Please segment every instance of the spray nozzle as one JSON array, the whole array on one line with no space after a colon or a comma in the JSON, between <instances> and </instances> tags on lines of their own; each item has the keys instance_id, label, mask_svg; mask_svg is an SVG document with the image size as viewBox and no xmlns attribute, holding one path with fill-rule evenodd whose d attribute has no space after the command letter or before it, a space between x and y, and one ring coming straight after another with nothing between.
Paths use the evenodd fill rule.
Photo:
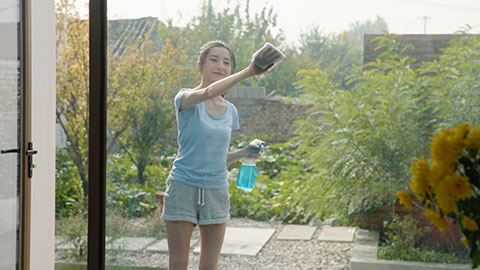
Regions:
<instances>
[{"instance_id":1,"label":"spray nozzle","mask_svg":"<svg viewBox=\"0 0 480 270\"><path fill-rule=\"evenodd\" d=\"M265 142L264 142L260 140L256 139L251 142L250 141L250 145L252 145L256 147L252 147L251 150L256 153L258 153L262 147L263 146L265 146Z\"/></svg>"}]
</instances>

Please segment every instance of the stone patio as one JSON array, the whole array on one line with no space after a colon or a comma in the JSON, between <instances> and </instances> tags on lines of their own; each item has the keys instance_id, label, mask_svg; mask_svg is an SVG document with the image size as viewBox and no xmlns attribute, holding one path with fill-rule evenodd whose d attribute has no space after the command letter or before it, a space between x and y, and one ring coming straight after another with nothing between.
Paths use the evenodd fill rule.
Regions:
<instances>
[{"instance_id":1,"label":"stone patio","mask_svg":"<svg viewBox=\"0 0 480 270\"><path fill-rule=\"evenodd\" d=\"M356 228L350 227L323 227L319 237L320 242L321 241L342 242L353 242L356 230Z\"/></svg>"},{"instance_id":2,"label":"stone patio","mask_svg":"<svg viewBox=\"0 0 480 270\"><path fill-rule=\"evenodd\" d=\"M278 238L280 240L311 240L312 237L317 228L312 226L304 225L286 225L282 230L279 235Z\"/></svg>"},{"instance_id":3,"label":"stone patio","mask_svg":"<svg viewBox=\"0 0 480 270\"><path fill-rule=\"evenodd\" d=\"M221 255L233 255L256 256L277 231L271 228L227 227L224 242L221 251ZM107 250L119 249L127 251L145 251L156 253L168 253L168 245L166 239L157 240L153 238L124 237L106 245ZM311 240L317 228L312 226L304 225L284 225L276 239L281 240L297 240L307 241ZM351 227L323 227L317 240L331 242L353 242L356 229ZM65 239L61 237L56 237L56 249L74 249L73 244L66 243ZM193 249L193 253L200 253L199 238L192 238L190 245Z\"/></svg>"},{"instance_id":4,"label":"stone patio","mask_svg":"<svg viewBox=\"0 0 480 270\"><path fill-rule=\"evenodd\" d=\"M225 239L221 250L221 254L226 255L237 255L256 256L258 253L273 235L276 231L273 229L251 228L241 228L227 227L225 235ZM200 246L197 246L193 252L198 254L200 251Z\"/></svg>"}]
</instances>

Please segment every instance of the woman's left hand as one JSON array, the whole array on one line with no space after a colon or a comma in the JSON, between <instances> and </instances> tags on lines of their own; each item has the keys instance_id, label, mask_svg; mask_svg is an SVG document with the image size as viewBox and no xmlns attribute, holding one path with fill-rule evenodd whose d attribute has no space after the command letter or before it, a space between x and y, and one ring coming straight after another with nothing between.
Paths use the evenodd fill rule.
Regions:
<instances>
[{"instance_id":1,"label":"woman's left hand","mask_svg":"<svg viewBox=\"0 0 480 270\"><path fill-rule=\"evenodd\" d=\"M260 150L256 151L259 147L258 146L249 144L243 150L245 154L245 158L252 159L258 159L263 151L264 145L260 146ZM255 149L255 152L254 150Z\"/></svg>"}]
</instances>

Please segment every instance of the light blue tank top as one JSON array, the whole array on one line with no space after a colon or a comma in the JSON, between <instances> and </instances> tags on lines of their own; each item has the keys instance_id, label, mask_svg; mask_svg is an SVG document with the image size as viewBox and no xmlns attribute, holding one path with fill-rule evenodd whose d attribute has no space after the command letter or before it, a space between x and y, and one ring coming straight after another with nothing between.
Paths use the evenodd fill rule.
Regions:
<instances>
[{"instance_id":1,"label":"light blue tank top","mask_svg":"<svg viewBox=\"0 0 480 270\"><path fill-rule=\"evenodd\" d=\"M181 89L175 98L176 116L177 121L178 133L177 139L179 147L169 178L176 181L199 188L210 189L218 189L228 187L227 174L227 155L231 137L231 131L239 129L238 111L232 103L226 101L227 107L226 113L222 116L217 118L211 115L204 104L200 103L185 110L180 111L181 99L184 93L188 91L193 91L190 89Z\"/></svg>"}]
</instances>

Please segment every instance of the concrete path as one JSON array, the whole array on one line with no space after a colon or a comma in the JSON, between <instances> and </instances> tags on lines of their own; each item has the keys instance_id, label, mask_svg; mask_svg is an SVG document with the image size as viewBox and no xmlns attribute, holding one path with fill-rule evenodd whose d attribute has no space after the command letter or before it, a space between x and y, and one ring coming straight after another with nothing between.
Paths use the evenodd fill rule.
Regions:
<instances>
[{"instance_id":1,"label":"concrete path","mask_svg":"<svg viewBox=\"0 0 480 270\"><path fill-rule=\"evenodd\" d=\"M221 250L221 254L226 255L239 255L256 256L258 253L273 235L276 231L273 229L249 228L241 228L227 227L224 242ZM200 246L197 246L193 252L198 254L200 251Z\"/></svg>"},{"instance_id":2,"label":"concrete path","mask_svg":"<svg viewBox=\"0 0 480 270\"><path fill-rule=\"evenodd\" d=\"M264 228L245 228L227 227L225 237L224 243L222 247L221 254L226 255L235 255L256 256L276 232L276 229ZM163 253L168 253L168 247L166 239L157 240L153 238L124 237L106 245L106 249L110 250L115 249L119 249L127 251L140 251L145 250L150 252ZM298 240L307 241L311 240L314 233L318 227L303 225L284 225L277 238L279 240ZM351 227L323 227L321 230L318 240L332 242L353 242L356 229ZM70 249L75 248L70 244L65 242L65 239L57 236L56 243L56 249ZM194 253L200 253L199 238L192 238L190 245Z\"/></svg>"},{"instance_id":3,"label":"concrete path","mask_svg":"<svg viewBox=\"0 0 480 270\"><path fill-rule=\"evenodd\" d=\"M321 232L319 238L320 241L341 242L353 242L356 230L356 228L350 227L323 227Z\"/></svg>"},{"instance_id":4,"label":"concrete path","mask_svg":"<svg viewBox=\"0 0 480 270\"><path fill-rule=\"evenodd\" d=\"M168 244L167 239L161 239L146 247L144 248L148 251L151 252L164 253L168 253ZM199 241L199 239L197 238L192 238L190 242L190 246L191 248L196 245Z\"/></svg>"},{"instance_id":5,"label":"concrete path","mask_svg":"<svg viewBox=\"0 0 480 270\"><path fill-rule=\"evenodd\" d=\"M106 246L107 249L118 249L128 251L139 251L143 249L151 244L155 242L155 238L147 238L127 237L123 237L124 238L122 238L115 240L111 246L112 247Z\"/></svg>"},{"instance_id":6,"label":"concrete path","mask_svg":"<svg viewBox=\"0 0 480 270\"><path fill-rule=\"evenodd\" d=\"M306 225L286 225L282 230L279 235L277 239L282 240L311 240L312 237L317 228L317 227L310 226Z\"/></svg>"}]
</instances>

